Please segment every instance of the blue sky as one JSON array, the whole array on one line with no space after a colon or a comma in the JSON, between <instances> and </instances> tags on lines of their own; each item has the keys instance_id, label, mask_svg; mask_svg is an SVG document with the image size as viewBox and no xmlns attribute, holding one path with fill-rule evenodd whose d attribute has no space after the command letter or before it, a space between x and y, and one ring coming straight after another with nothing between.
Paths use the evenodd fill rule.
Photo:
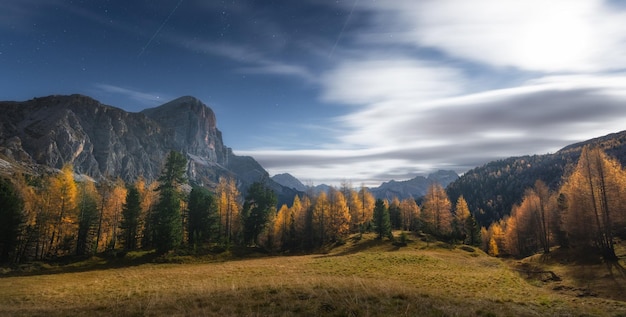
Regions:
<instances>
[{"instance_id":1,"label":"blue sky","mask_svg":"<svg viewBox=\"0 0 626 317\"><path fill-rule=\"evenodd\" d=\"M0 100L25 100L44 95L82 93L107 104L133 111L153 107L183 95L194 95L214 110L226 144L240 155L252 155L272 174L288 172L305 182L337 184L345 179L357 184L376 185L383 181L407 179L439 169L452 169L461 173L492 160L510 156L553 152L571 143L626 129L626 7L622 1L572 0L469 0L221 1L181 0L159 1L95 1L25 0L0 2Z\"/></svg>"}]
</instances>

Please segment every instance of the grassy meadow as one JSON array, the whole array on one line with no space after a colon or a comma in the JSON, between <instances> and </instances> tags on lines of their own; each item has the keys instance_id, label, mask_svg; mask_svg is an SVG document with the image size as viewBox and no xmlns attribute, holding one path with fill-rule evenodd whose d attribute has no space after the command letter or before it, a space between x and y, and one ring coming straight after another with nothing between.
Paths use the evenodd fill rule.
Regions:
<instances>
[{"instance_id":1,"label":"grassy meadow","mask_svg":"<svg viewBox=\"0 0 626 317\"><path fill-rule=\"evenodd\" d=\"M626 304L620 296L600 296L596 294L579 294L581 281L577 275L559 271L568 277L559 282L526 279L511 263L487 256L482 251L414 240L404 247L393 246L391 242L374 240L373 235L365 235L362 239L353 238L324 254L289 256L269 256L243 257L229 256L181 257L172 259L181 263L141 263L126 259L128 265L109 265L102 259L95 257L87 261L44 270L28 275L6 275L0 278L0 316L385 316L626 316ZM624 285L624 276L616 274L612 278ZM538 260L531 260L536 266L547 265Z\"/></svg>"}]
</instances>

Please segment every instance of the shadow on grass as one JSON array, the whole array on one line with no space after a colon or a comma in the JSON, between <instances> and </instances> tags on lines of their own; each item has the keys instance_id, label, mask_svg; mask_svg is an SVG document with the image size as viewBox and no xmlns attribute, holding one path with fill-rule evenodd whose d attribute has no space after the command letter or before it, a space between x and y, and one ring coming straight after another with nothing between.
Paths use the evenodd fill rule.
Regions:
<instances>
[{"instance_id":1,"label":"shadow on grass","mask_svg":"<svg viewBox=\"0 0 626 317\"><path fill-rule=\"evenodd\" d=\"M19 266L4 274L0 274L0 278L20 276L53 275L51 274L73 273L122 268L137 266L149 263L154 263L159 256L153 251L143 251L135 253L133 251L124 257L102 253L89 257L68 256L44 262L33 262L19 265Z\"/></svg>"}]
</instances>

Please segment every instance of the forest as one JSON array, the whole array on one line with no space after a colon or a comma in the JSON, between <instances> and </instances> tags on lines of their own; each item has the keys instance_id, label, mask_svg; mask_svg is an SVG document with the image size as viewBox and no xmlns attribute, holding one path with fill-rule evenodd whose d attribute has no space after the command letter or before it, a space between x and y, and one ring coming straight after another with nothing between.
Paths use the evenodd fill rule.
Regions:
<instances>
[{"instance_id":1,"label":"forest","mask_svg":"<svg viewBox=\"0 0 626 317\"><path fill-rule=\"evenodd\" d=\"M373 195L364 187L357 189L346 183L319 193L309 192L295 197L291 205L277 206L277 196L262 183L253 183L243 195L232 178L221 178L217 187L213 190L191 184L185 179L186 158L179 152L170 152L157 181L149 183L140 178L130 185L118 180L97 183L87 178L76 179L71 165L66 165L59 173L37 176L17 173L0 181L0 262L8 264L50 260L65 256L87 256L104 252L121 256L132 249L156 250L159 255L181 249L191 252L225 250L233 246L253 247L277 254L288 252L309 253L331 244L342 244L350 234L376 233L379 239L393 239L392 230L403 231L397 242L400 246L409 235L424 235L452 244L478 245L492 256L524 257L537 253L549 253L555 247L596 254L609 261L617 260L614 245L616 238L626 238L626 173L620 163L599 149L586 146L557 190L552 190L539 179L532 188L526 188L522 202L514 206L508 216L481 228L476 221L478 211L471 210L462 195L452 202L444 188L434 182L419 204L413 199L375 200Z\"/></svg>"}]
</instances>

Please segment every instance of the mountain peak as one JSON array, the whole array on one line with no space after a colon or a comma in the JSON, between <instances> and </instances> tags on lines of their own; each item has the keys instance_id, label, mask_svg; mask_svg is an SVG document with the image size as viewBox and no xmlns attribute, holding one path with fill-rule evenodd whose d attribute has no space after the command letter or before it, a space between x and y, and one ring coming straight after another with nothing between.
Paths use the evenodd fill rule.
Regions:
<instances>
[{"instance_id":1,"label":"mountain peak","mask_svg":"<svg viewBox=\"0 0 626 317\"><path fill-rule=\"evenodd\" d=\"M288 188L292 188L299 191L303 192L307 189L305 185L296 178L290 174L288 173L284 173L282 174L278 174L271 177L274 181Z\"/></svg>"},{"instance_id":2,"label":"mountain peak","mask_svg":"<svg viewBox=\"0 0 626 317\"><path fill-rule=\"evenodd\" d=\"M166 119L172 115L183 112L184 113L191 113L207 119L215 125L216 121L214 111L200 100L192 96L182 96L156 107L145 109L140 112L156 120Z\"/></svg>"}]
</instances>

